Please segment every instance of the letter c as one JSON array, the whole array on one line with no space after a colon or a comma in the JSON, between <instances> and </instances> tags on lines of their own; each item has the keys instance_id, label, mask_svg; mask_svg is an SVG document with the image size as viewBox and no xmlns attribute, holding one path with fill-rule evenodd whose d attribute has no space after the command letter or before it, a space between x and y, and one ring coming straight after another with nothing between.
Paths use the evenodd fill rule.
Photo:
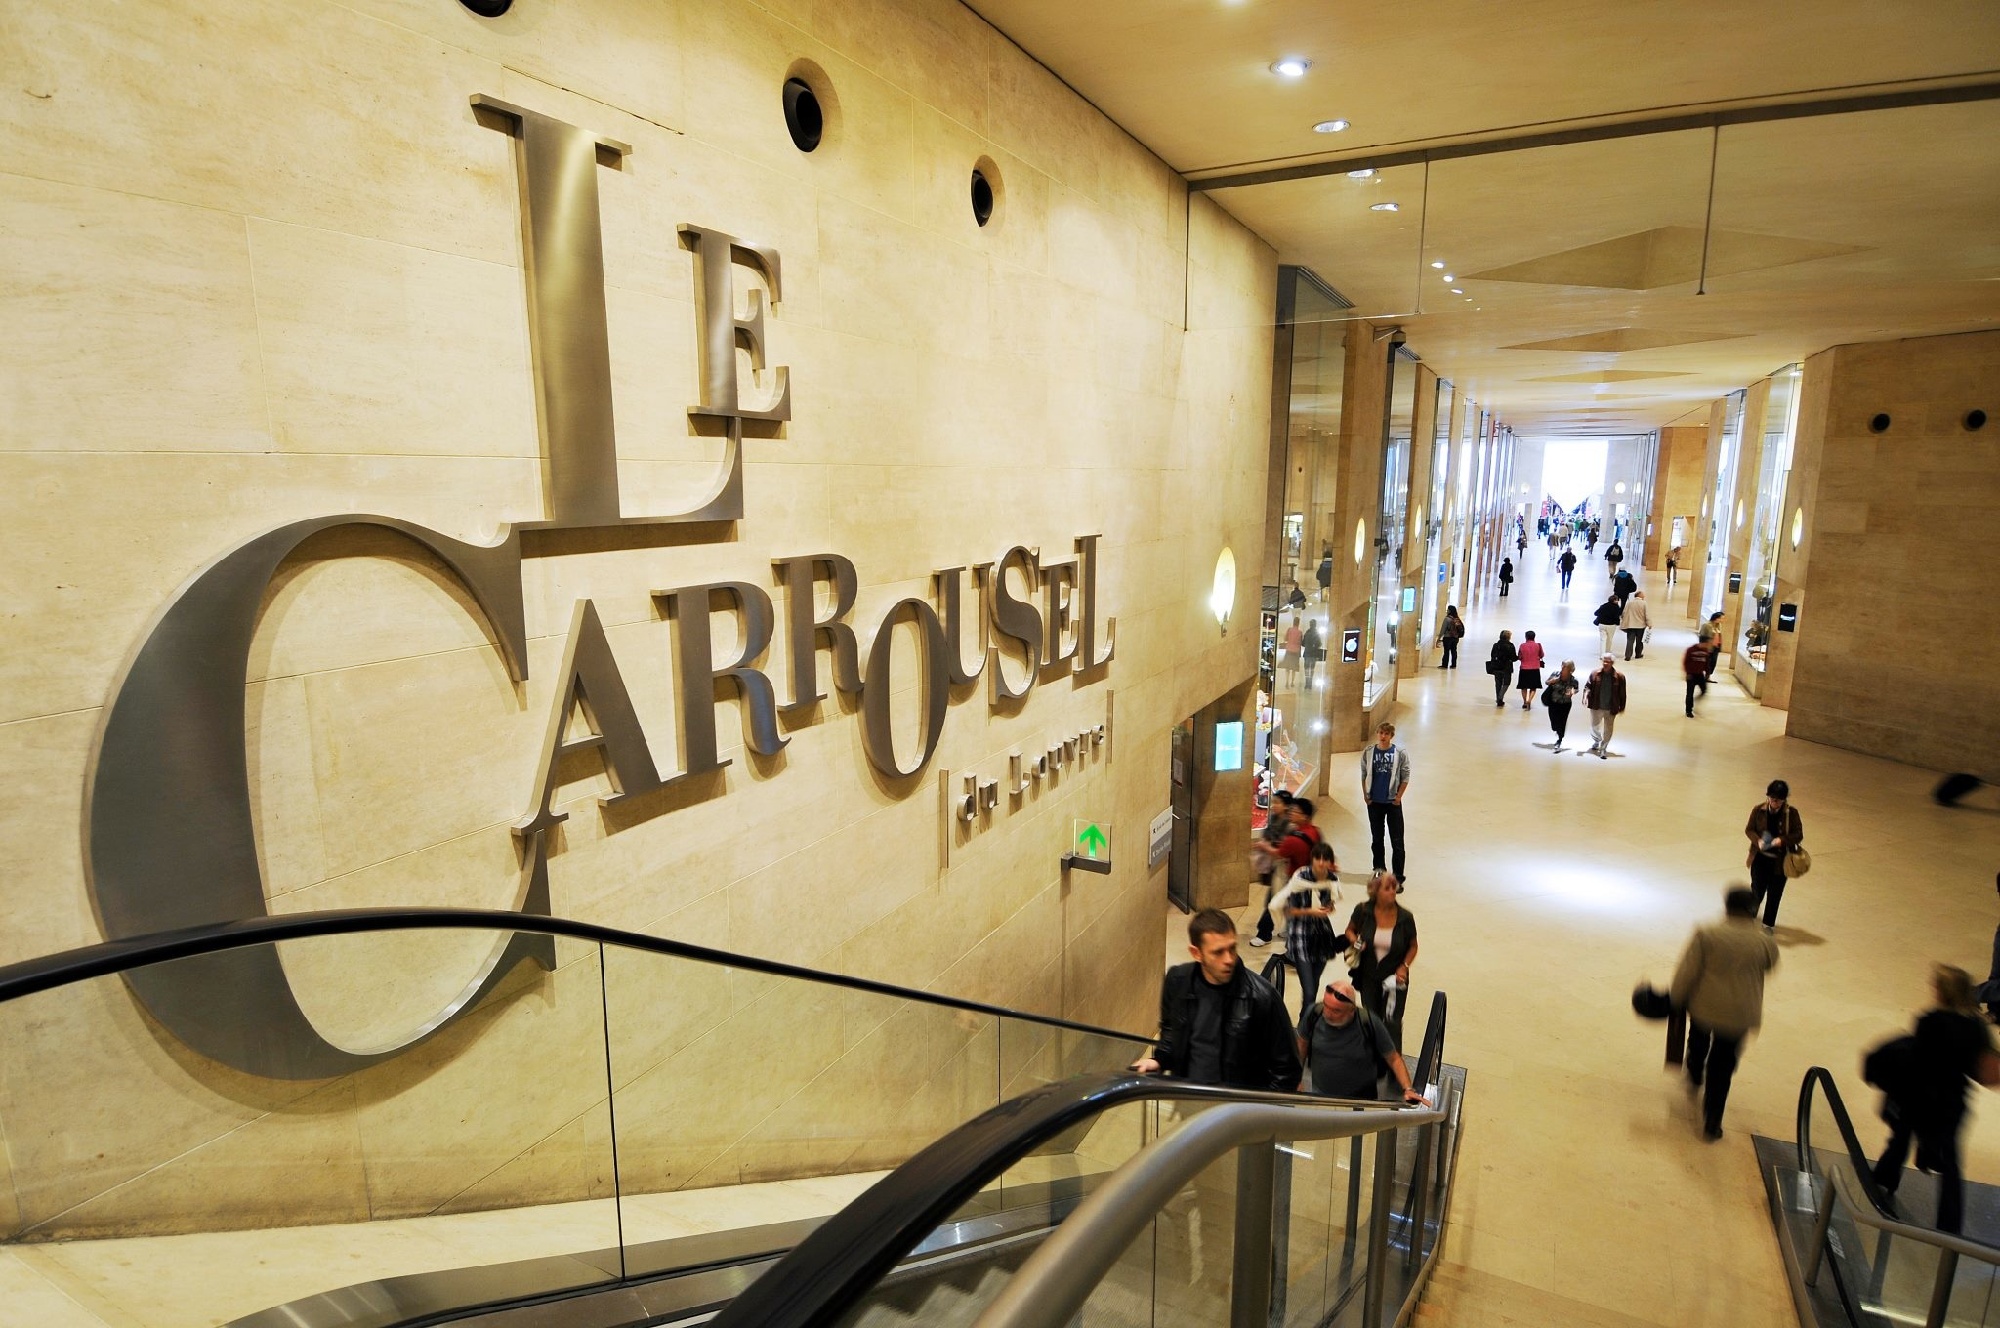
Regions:
<instances>
[{"instance_id":1,"label":"letter c","mask_svg":"<svg viewBox=\"0 0 2000 1328\"><path fill-rule=\"evenodd\" d=\"M124 671L98 735L84 816L87 878L99 924L109 940L266 916L268 911L256 846L248 773L243 691L262 598L274 572L307 538L347 526L377 527L401 535L439 557L471 593L495 634L512 678L527 678L519 536L488 547L462 543L410 522L380 516L344 515L297 521L247 541L199 571L177 591ZM366 1068L426 1039L472 1008L522 959L554 968L553 938L518 932L499 941L477 977L414 1038L394 1046L354 1050L336 1047L315 1029L299 1004L273 945L255 945L126 972L125 980L147 1010L193 1050L243 1072L287 1081L326 1078ZM524 911L548 912L546 898L526 901Z\"/></svg>"}]
</instances>

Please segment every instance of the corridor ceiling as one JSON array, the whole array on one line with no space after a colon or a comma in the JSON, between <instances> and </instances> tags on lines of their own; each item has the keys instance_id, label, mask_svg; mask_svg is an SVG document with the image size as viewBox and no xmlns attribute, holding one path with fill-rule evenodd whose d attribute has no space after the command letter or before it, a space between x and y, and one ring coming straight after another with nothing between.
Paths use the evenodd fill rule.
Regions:
<instances>
[{"instance_id":1,"label":"corridor ceiling","mask_svg":"<svg viewBox=\"0 0 2000 1328\"><path fill-rule=\"evenodd\" d=\"M1428 364L1523 433L1606 435L1704 419L1707 402L1831 344L2000 327L2000 100L1983 100L1771 121L1526 149L1300 179L1214 188L1211 198L1354 302L1350 316L1399 323ZM1538 0L1356 5L1298 0L972 0L975 9L1197 185L1249 172L1331 161L1362 165L1369 155L1781 101L1818 100L2000 81L2000 4L1992 0L1831 0L1785 8L1760 0L1631 0L1618 4ZM1303 78L1282 78L1271 66L1287 56L1311 62ZM1350 122L1342 133L1312 129L1333 118Z\"/></svg>"}]
</instances>

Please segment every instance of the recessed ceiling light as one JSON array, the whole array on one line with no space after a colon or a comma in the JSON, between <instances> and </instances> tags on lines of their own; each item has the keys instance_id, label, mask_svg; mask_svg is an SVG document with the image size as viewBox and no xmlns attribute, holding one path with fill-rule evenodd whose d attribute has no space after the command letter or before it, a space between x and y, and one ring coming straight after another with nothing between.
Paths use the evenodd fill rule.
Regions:
<instances>
[{"instance_id":1,"label":"recessed ceiling light","mask_svg":"<svg viewBox=\"0 0 2000 1328\"><path fill-rule=\"evenodd\" d=\"M1454 275L1447 273L1440 278L1448 283L1453 281L1456 279Z\"/></svg>"},{"instance_id":2,"label":"recessed ceiling light","mask_svg":"<svg viewBox=\"0 0 2000 1328\"><path fill-rule=\"evenodd\" d=\"M1444 261L1434 261L1429 265L1435 269L1442 270L1445 266Z\"/></svg>"},{"instance_id":3,"label":"recessed ceiling light","mask_svg":"<svg viewBox=\"0 0 2000 1328\"><path fill-rule=\"evenodd\" d=\"M1302 77L1310 67L1310 62L1302 57L1284 57L1274 62L1270 67L1272 72L1284 78L1295 79Z\"/></svg>"},{"instance_id":4,"label":"recessed ceiling light","mask_svg":"<svg viewBox=\"0 0 2000 1328\"><path fill-rule=\"evenodd\" d=\"M1363 168L1347 172L1348 177L1352 179L1366 179L1375 175L1374 168Z\"/></svg>"},{"instance_id":5,"label":"recessed ceiling light","mask_svg":"<svg viewBox=\"0 0 2000 1328\"><path fill-rule=\"evenodd\" d=\"M1349 128L1349 122L1343 119L1333 119L1315 123L1312 127L1314 133L1328 134L1342 132Z\"/></svg>"},{"instance_id":6,"label":"recessed ceiling light","mask_svg":"<svg viewBox=\"0 0 2000 1328\"><path fill-rule=\"evenodd\" d=\"M1370 210L1381 212L1394 212L1399 211L1399 207L1397 203L1393 202L1384 202L1371 205Z\"/></svg>"},{"instance_id":7,"label":"recessed ceiling light","mask_svg":"<svg viewBox=\"0 0 2000 1328\"><path fill-rule=\"evenodd\" d=\"M1458 294L1464 294L1463 289L1454 287L1451 289L1451 293Z\"/></svg>"}]
</instances>

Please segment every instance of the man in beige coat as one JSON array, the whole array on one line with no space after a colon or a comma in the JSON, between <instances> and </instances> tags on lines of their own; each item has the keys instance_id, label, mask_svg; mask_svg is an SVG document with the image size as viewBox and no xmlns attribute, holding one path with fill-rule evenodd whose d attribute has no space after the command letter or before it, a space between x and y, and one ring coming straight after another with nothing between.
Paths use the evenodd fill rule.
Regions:
<instances>
[{"instance_id":1,"label":"man in beige coat","mask_svg":"<svg viewBox=\"0 0 2000 1328\"><path fill-rule=\"evenodd\" d=\"M1698 928L1684 949L1669 990L1674 1008L1685 1012L1688 1019L1686 1067L1691 1091L1707 1086L1703 1100L1704 1137L1712 1142L1722 1137L1721 1120L1744 1038L1760 1025L1765 975L1777 965L1778 951L1774 940L1756 923L1756 898L1749 889L1736 887L1726 893L1724 920Z\"/></svg>"}]
</instances>

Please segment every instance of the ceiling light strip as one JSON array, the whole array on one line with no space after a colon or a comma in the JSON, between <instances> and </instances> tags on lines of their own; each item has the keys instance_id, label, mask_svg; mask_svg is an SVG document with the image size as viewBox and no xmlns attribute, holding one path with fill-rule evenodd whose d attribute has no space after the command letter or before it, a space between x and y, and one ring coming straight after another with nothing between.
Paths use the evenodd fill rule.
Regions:
<instances>
[{"instance_id":1,"label":"ceiling light strip","mask_svg":"<svg viewBox=\"0 0 2000 1328\"><path fill-rule=\"evenodd\" d=\"M1527 133L1508 133L1426 145L1378 150L1294 164L1187 178L1189 189L1200 192L1341 174L1360 169L1384 170L1392 167L1493 155L1545 147L1639 137L1740 124L1761 123L1913 107L2000 100L2000 78L1988 76L1979 81L1788 101L1722 105L1711 109L1615 121L1588 123Z\"/></svg>"}]
</instances>

